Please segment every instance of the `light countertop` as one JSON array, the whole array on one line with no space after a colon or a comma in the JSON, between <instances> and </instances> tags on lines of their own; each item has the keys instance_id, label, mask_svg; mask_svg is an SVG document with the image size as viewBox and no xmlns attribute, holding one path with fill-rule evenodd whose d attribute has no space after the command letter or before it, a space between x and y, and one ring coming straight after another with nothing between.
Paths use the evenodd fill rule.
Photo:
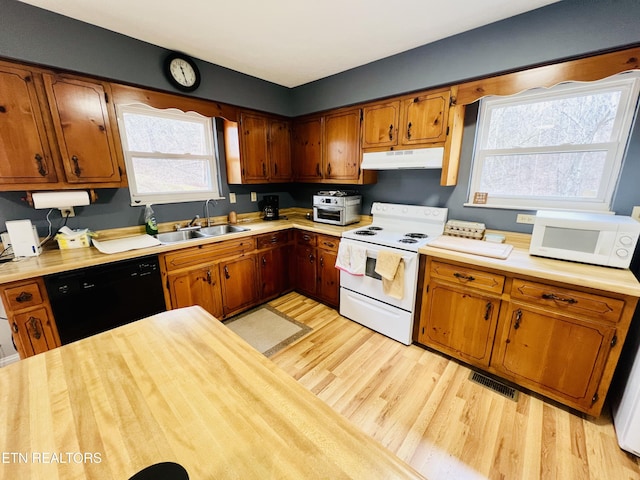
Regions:
<instances>
[{"instance_id":1,"label":"light countertop","mask_svg":"<svg viewBox=\"0 0 640 480\"><path fill-rule=\"evenodd\" d=\"M0 468L0 478L23 478L126 479L147 466L161 462L181 463L192 479L223 478L301 479L305 478L416 479L424 477L342 417L199 306L165 312L50 351L0 369L0 421L6 434L0 436L0 451L4 452ZM63 461L51 461L53 454Z\"/></svg>"}]
</instances>

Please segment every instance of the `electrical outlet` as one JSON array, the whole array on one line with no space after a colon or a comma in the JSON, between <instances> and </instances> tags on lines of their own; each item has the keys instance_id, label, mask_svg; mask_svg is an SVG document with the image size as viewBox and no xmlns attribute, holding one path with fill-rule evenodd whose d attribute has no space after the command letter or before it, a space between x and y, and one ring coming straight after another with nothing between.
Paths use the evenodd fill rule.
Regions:
<instances>
[{"instance_id":1,"label":"electrical outlet","mask_svg":"<svg viewBox=\"0 0 640 480\"><path fill-rule=\"evenodd\" d=\"M72 207L67 207L63 208L60 208L61 214L63 218L74 217L75 215L74 208Z\"/></svg>"},{"instance_id":2,"label":"electrical outlet","mask_svg":"<svg viewBox=\"0 0 640 480\"><path fill-rule=\"evenodd\" d=\"M640 222L640 206L634 206L632 210L632 212L631 217Z\"/></svg>"},{"instance_id":3,"label":"electrical outlet","mask_svg":"<svg viewBox=\"0 0 640 480\"><path fill-rule=\"evenodd\" d=\"M251 192L251 202L256 202L257 200L257 193L255 192Z\"/></svg>"},{"instance_id":4,"label":"electrical outlet","mask_svg":"<svg viewBox=\"0 0 640 480\"><path fill-rule=\"evenodd\" d=\"M236 202L236 194L234 193L229 193L229 200L231 204L237 203Z\"/></svg>"},{"instance_id":5,"label":"electrical outlet","mask_svg":"<svg viewBox=\"0 0 640 480\"><path fill-rule=\"evenodd\" d=\"M518 214L517 217L516 221L517 223L526 224L533 224L535 219L535 215L527 214Z\"/></svg>"}]
</instances>

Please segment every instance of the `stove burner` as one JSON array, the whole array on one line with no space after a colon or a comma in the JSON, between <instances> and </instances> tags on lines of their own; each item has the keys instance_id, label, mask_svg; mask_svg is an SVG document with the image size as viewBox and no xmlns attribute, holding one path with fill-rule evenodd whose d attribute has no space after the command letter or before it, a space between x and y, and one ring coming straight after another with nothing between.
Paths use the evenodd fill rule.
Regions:
<instances>
[{"instance_id":1,"label":"stove burner","mask_svg":"<svg viewBox=\"0 0 640 480\"><path fill-rule=\"evenodd\" d=\"M369 229L367 230L379 231L383 230L383 228L378 226L371 226L367 228Z\"/></svg>"},{"instance_id":2,"label":"stove burner","mask_svg":"<svg viewBox=\"0 0 640 480\"><path fill-rule=\"evenodd\" d=\"M406 237L399 240L398 241L399 243L410 244L416 243L419 241L412 238L406 238Z\"/></svg>"},{"instance_id":3,"label":"stove burner","mask_svg":"<svg viewBox=\"0 0 640 480\"><path fill-rule=\"evenodd\" d=\"M428 236L427 234L421 233L409 233L405 234L405 237L419 239L427 238Z\"/></svg>"},{"instance_id":4,"label":"stove burner","mask_svg":"<svg viewBox=\"0 0 640 480\"><path fill-rule=\"evenodd\" d=\"M371 230L361 230L354 232L357 235L368 236L372 236L376 235L376 232Z\"/></svg>"}]
</instances>

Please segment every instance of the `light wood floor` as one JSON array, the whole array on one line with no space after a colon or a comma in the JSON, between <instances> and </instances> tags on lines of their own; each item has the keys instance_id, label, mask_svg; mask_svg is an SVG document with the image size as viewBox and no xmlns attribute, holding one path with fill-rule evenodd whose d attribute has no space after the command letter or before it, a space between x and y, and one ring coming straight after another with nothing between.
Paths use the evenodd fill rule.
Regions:
<instances>
[{"instance_id":1,"label":"light wood floor","mask_svg":"<svg viewBox=\"0 0 640 480\"><path fill-rule=\"evenodd\" d=\"M640 459L618 448L613 426L607 409L599 419L585 418L541 399L521 392L517 403L469 381L469 368L438 354L414 345L407 347L342 317L334 310L298 294L292 293L272 301L270 305L313 328L312 333L271 357L273 361L334 409L418 470L430 480L502 479L623 480L640 479Z\"/></svg>"}]
</instances>

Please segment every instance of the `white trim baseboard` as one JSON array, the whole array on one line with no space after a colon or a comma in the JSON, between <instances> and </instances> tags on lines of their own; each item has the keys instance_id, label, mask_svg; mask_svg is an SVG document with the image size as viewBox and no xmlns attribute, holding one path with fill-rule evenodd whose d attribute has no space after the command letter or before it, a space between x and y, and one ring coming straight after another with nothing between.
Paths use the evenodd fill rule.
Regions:
<instances>
[{"instance_id":1,"label":"white trim baseboard","mask_svg":"<svg viewBox=\"0 0 640 480\"><path fill-rule=\"evenodd\" d=\"M20 359L18 352L17 354L10 355L6 357L0 358L0 367L4 367L12 363L18 362Z\"/></svg>"}]
</instances>

